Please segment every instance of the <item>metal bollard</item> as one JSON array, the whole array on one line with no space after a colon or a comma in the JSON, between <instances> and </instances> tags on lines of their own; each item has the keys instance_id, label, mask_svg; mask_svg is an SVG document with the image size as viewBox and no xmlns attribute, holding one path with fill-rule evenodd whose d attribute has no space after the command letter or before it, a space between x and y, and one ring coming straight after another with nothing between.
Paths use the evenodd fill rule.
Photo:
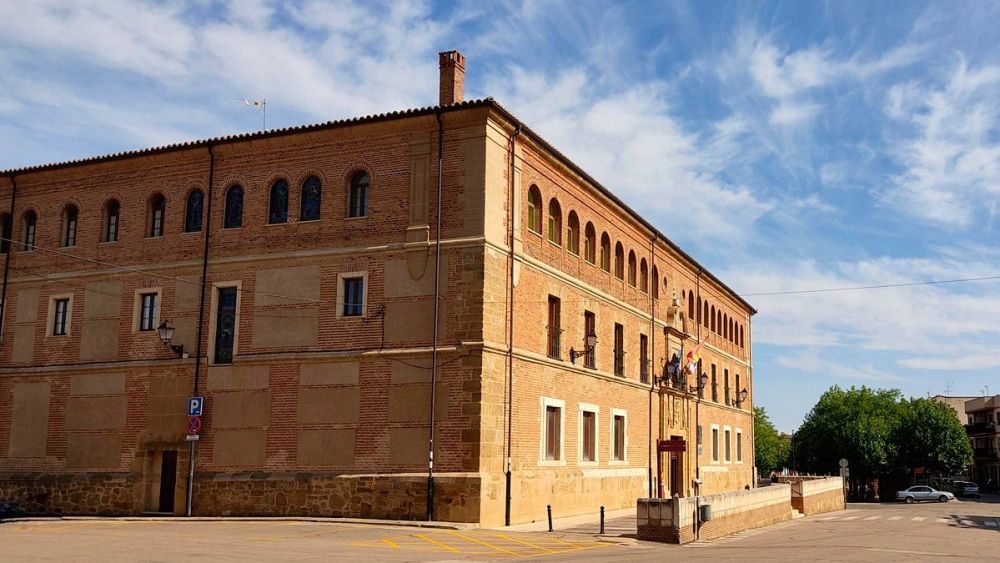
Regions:
<instances>
[{"instance_id":1,"label":"metal bollard","mask_svg":"<svg viewBox=\"0 0 1000 563\"><path fill-rule=\"evenodd\" d=\"M550 504L547 506L548 526L548 530L549 532L553 532L552 512L552 508Z\"/></svg>"},{"instance_id":2,"label":"metal bollard","mask_svg":"<svg viewBox=\"0 0 1000 563\"><path fill-rule=\"evenodd\" d=\"M605 507L602 505L600 508L600 535L605 535Z\"/></svg>"}]
</instances>

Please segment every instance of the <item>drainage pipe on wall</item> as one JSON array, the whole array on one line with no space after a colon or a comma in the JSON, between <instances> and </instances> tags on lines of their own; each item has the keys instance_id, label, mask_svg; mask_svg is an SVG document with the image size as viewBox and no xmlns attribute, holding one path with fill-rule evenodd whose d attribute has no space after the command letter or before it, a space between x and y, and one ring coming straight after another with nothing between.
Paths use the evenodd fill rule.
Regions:
<instances>
[{"instance_id":1,"label":"drainage pipe on wall","mask_svg":"<svg viewBox=\"0 0 1000 563\"><path fill-rule=\"evenodd\" d=\"M202 261L202 270L200 282L200 295L193 389L192 396L198 396L202 358L202 342L205 323L205 313L207 274L210 244L212 209L214 188L214 175L215 159L213 149L214 145L210 143L207 147L209 158L209 166L207 192L207 200L204 230L205 234ZM185 515L191 517L193 512L193 491L196 459L196 442L192 441L189 448L189 462L186 494Z\"/></svg>"},{"instance_id":2,"label":"drainage pipe on wall","mask_svg":"<svg viewBox=\"0 0 1000 563\"><path fill-rule=\"evenodd\" d=\"M15 208L17 192L16 175L12 174L9 177L11 183L12 191L10 209L10 219L11 229L10 233L0 233L0 237L6 238L0 244L7 243L7 251L4 266L2 288L2 296L0 296L0 339L2 339L4 323L7 311L7 298L9 271L13 248L14 243L12 239L15 213Z\"/></svg>"},{"instance_id":3,"label":"drainage pipe on wall","mask_svg":"<svg viewBox=\"0 0 1000 563\"><path fill-rule=\"evenodd\" d=\"M430 424L428 454L427 511L426 515L428 521L433 521L434 515L434 443L435 421L436 386L438 371L438 364L437 357L438 353L440 288L439 283L441 251L441 229L442 199L444 130L440 109L435 114L438 126L438 138L437 187L435 251L434 296L432 339L432 357L429 417Z\"/></svg>"},{"instance_id":4,"label":"drainage pipe on wall","mask_svg":"<svg viewBox=\"0 0 1000 563\"><path fill-rule=\"evenodd\" d=\"M655 244L658 239L658 234L654 233L650 243L650 265L648 274L652 279L646 283L649 294L650 326L649 347L646 360L650 365L644 366L650 379L650 385L648 415L648 428L649 436L647 441L648 451L648 497L653 498L654 489L653 476L653 412L654 394L657 390L657 374L653 370L656 346L655 345L655 303L652 288L659 283L653 273L657 271L655 267ZM657 447L656 456L661 456ZM660 474L655 477L660 480ZM669 357L669 350L665 351ZM655 489L659 492L659 486Z\"/></svg>"},{"instance_id":5,"label":"drainage pipe on wall","mask_svg":"<svg viewBox=\"0 0 1000 563\"><path fill-rule=\"evenodd\" d=\"M506 390L507 400L505 416L506 420L506 459L505 482L505 526L511 525L512 471L512 454L511 450L513 373L514 304L515 260L515 217L519 210L515 208L515 192L518 188L515 181L516 140L522 129L521 123L517 121L516 128L509 139L510 155L509 218L509 235L508 239L509 251L508 309L507 313L508 321L507 380L508 385Z\"/></svg>"}]
</instances>

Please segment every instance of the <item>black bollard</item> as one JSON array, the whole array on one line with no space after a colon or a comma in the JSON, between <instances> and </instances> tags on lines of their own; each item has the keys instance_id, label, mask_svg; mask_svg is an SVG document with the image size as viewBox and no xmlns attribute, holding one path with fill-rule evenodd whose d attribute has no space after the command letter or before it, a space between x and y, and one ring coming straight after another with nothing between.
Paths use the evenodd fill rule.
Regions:
<instances>
[{"instance_id":1,"label":"black bollard","mask_svg":"<svg viewBox=\"0 0 1000 563\"><path fill-rule=\"evenodd\" d=\"M552 508L551 505L547 505L548 528L548 532L553 532L552 512Z\"/></svg>"},{"instance_id":2,"label":"black bollard","mask_svg":"<svg viewBox=\"0 0 1000 563\"><path fill-rule=\"evenodd\" d=\"M605 507L601 505L600 510L600 535L605 535Z\"/></svg>"}]
</instances>

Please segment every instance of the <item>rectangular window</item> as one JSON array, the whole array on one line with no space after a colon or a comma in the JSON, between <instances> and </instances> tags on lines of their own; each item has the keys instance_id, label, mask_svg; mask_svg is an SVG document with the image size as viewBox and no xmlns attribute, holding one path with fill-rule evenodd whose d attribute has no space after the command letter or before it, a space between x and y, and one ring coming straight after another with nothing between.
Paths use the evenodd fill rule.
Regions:
<instances>
[{"instance_id":1,"label":"rectangular window","mask_svg":"<svg viewBox=\"0 0 1000 563\"><path fill-rule=\"evenodd\" d=\"M66 228L63 242L63 246L68 247L72 247L76 245L77 229L78 219L75 213L67 216L66 221Z\"/></svg>"},{"instance_id":2,"label":"rectangular window","mask_svg":"<svg viewBox=\"0 0 1000 563\"><path fill-rule=\"evenodd\" d=\"M238 289L237 287L218 288L218 300L215 331L214 363L223 364L232 363L235 339L236 325L236 316Z\"/></svg>"},{"instance_id":3,"label":"rectangular window","mask_svg":"<svg viewBox=\"0 0 1000 563\"><path fill-rule=\"evenodd\" d=\"M719 428L712 428L712 457L713 461L719 461Z\"/></svg>"},{"instance_id":4,"label":"rectangular window","mask_svg":"<svg viewBox=\"0 0 1000 563\"><path fill-rule=\"evenodd\" d=\"M698 358L697 365L697 372L695 375L695 379L698 391L698 395L699 399L705 399L705 390L706 384L702 384L701 375L703 375L703 367L702 360Z\"/></svg>"},{"instance_id":5,"label":"rectangular window","mask_svg":"<svg viewBox=\"0 0 1000 563\"><path fill-rule=\"evenodd\" d=\"M614 375L624 377L624 357L625 353L624 348L624 329L623 325L616 323L614 329Z\"/></svg>"},{"instance_id":6,"label":"rectangular window","mask_svg":"<svg viewBox=\"0 0 1000 563\"><path fill-rule=\"evenodd\" d=\"M742 430L737 429L736 434L736 458L737 462L743 462L743 455L742 436L743 438Z\"/></svg>"},{"instance_id":7,"label":"rectangular window","mask_svg":"<svg viewBox=\"0 0 1000 563\"><path fill-rule=\"evenodd\" d=\"M158 293L144 293L140 295L140 310L139 331L151 331L156 328L155 323L157 316L157 311L158 305L157 301Z\"/></svg>"},{"instance_id":8,"label":"rectangular window","mask_svg":"<svg viewBox=\"0 0 1000 563\"><path fill-rule=\"evenodd\" d=\"M731 459L731 430L727 429L724 432L724 441L725 461L730 463Z\"/></svg>"},{"instance_id":9,"label":"rectangular window","mask_svg":"<svg viewBox=\"0 0 1000 563\"><path fill-rule=\"evenodd\" d=\"M109 213L107 221L105 236L105 242L114 242L118 240L118 225L119 215L117 211L112 212L114 213Z\"/></svg>"},{"instance_id":10,"label":"rectangular window","mask_svg":"<svg viewBox=\"0 0 1000 563\"><path fill-rule=\"evenodd\" d=\"M644 334L640 334L640 381L644 383L648 382L649 376L648 342L648 337Z\"/></svg>"},{"instance_id":11,"label":"rectangular window","mask_svg":"<svg viewBox=\"0 0 1000 563\"><path fill-rule=\"evenodd\" d=\"M616 461L625 461L625 416L617 414L613 416L613 450L612 459Z\"/></svg>"},{"instance_id":12,"label":"rectangular window","mask_svg":"<svg viewBox=\"0 0 1000 563\"><path fill-rule=\"evenodd\" d=\"M595 313L589 311L585 311L584 328L584 338L590 334L596 335L596 318ZM595 347L589 347L586 349L584 366L593 369L596 367L596 353Z\"/></svg>"},{"instance_id":13,"label":"rectangular window","mask_svg":"<svg viewBox=\"0 0 1000 563\"><path fill-rule=\"evenodd\" d=\"M735 374L735 387L734 392L735 402L736 406L742 408L741 385L741 378L740 374Z\"/></svg>"},{"instance_id":14,"label":"rectangular window","mask_svg":"<svg viewBox=\"0 0 1000 563\"><path fill-rule=\"evenodd\" d=\"M551 461L556 461L561 459L561 449L560 445L561 439L561 407L550 405L546 406L545 417L545 459Z\"/></svg>"},{"instance_id":15,"label":"rectangular window","mask_svg":"<svg viewBox=\"0 0 1000 563\"><path fill-rule=\"evenodd\" d=\"M711 368L711 398L713 402L718 402L718 391L717 376L716 365L712 363Z\"/></svg>"},{"instance_id":16,"label":"rectangular window","mask_svg":"<svg viewBox=\"0 0 1000 563\"><path fill-rule=\"evenodd\" d=\"M581 454L581 461L596 461L596 413L591 411L583 411L581 414L581 431L582 435Z\"/></svg>"},{"instance_id":17,"label":"rectangular window","mask_svg":"<svg viewBox=\"0 0 1000 563\"><path fill-rule=\"evenodd\" d=\"M731 405L731 400L729 380L729 374L728 369L724 369L724 398L726 406Z\"/></svg>"},{"instance_id":18,"label":"rectangular window","mask_svg":"<svg viewBox=\"0 0 1000 563\"><path fill-rule=\"evenodd\" d=\"M163 235L163 231L164 207L154 207L152 211L150 226L150 237L159 237Z\"/></svg>"},{"instance_id":19,"label":"rectangular window","mask_svg":"<svg viewBox=\"0 0 1000 563\"><path fill-rule=\"evenodd\" d=\"M36 223L32 220L28 222L25 228L25 234L24 241L23 250L28 251L34 250L35 246Z\"/></svg>"},{"instance_id":20,"label":"rectangular window","mask_svg":"<svg viewBox=\"0 0 1000 563\"><path fill-rule=\"evenodd\" d=\"M363 314L364 294L364 281L363 277L344 278L343 283L344 296L342 316L360 316Z\"/></svg>"},{"instance_id":21,"label":"rectangular window","mask_svg":"<svg viewBox=\"0 0 1000 563\"><path fill-rule=\"evenodd\" d=\"M560 359L560 340L561 334L560 299L550 295L548 299L548 323L547 327L548 339L548 356L556 359Z\"/></svg>"},{"instance_id":22,"label":"rectangular window","mask_svg":"<svg viewBox=\"0 0 1000 563\"><path fill-rule=\"evenodd\" d=\"M54 312L52 334L56 336L66 335L68 327L69 307L70 300L67 298L62 298L54 300Z\"/></svg>"}]
</instances>

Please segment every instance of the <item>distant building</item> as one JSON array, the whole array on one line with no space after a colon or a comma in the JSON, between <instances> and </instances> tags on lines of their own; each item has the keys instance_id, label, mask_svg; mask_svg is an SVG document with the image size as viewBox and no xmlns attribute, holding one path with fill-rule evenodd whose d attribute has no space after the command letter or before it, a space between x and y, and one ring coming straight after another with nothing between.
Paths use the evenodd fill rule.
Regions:
<instances>
[{"instance_id":1,"label":"distant building","mask_svg":"<svg viewBox=\"0 0 1000 563\"><path fill-rule=\"evenodd\" d=\"M954 411L958 420L964 424L966 417L965 405L967 401L977 398L974 396L958 396L936 395L930 398L930 400L946 404Z\"/></svg>"},{"instance_id":2,"label":"distant building","mask_svg":"<svg viewBox=\"0 0 1000 563\"><path fill-rule=\"evenodd\" d=\"M981 486L991 481L995 488L1000 482L1000 395L974 398L965 403L965 412L967 416L967 428L974 454L972 476Z\"/></svg>"},{"instance_id":3,"label":"distant building","mask_svg":"<svg viewBox=\"0 0 1000 563\"><path fill-rule=\"evenodd\" d=\"M434 519L498 525L544 519L547 503L560 516L633 506L637 497L737 491L754 484L751 305L598 182L492 99L461 101L465 59L455 51L441 53L440 103L433 107L221 138L0 172L4 272L0 359L0 499L29 511L70 514L184 513L190 491L194 515L305 515L424 519L432 490ZM697 378L667 373L672 358L703 342ZM204 396L204 414L188 423L188 396ZM674 230L686 229L685 202L675 201Z\"/></svg>"}]
</instances>

